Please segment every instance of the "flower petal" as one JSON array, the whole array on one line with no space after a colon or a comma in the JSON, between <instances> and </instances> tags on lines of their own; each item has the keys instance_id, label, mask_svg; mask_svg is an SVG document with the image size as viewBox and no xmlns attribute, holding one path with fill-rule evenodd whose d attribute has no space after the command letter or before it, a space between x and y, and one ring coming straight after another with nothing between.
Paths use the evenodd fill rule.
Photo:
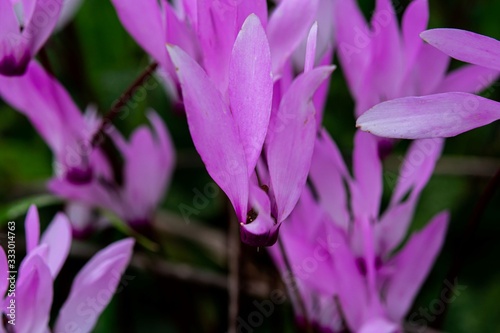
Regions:
<instances>
[{"instance_id":1,"label":"flower petal","mask_svg":"<svg viewBox=\"0 0 500 333\"><path fill-rule=\"evenodd\" d=\"M464 30L454 29L432 29L421 33L421 37L428 43L450 56L459 60L473 64L493 69L500 70L500 41L492 38Z\"/></svg>"},{"instance_id":2,"label":"flower petal","mask_svg":"<svg viewBox=\"0 0 500 333\"><path fill-rule=\"evenodd\" d=\"M25 221L26 245L27 251L28 253L37 247L39 243L40 235L40 227L38 211L36 205L31 205L27 213Z\"/></svg>"},{"instance_id":3,"label":"flower petal","mask_svg":"<svg viewBox=\"0 0 500 333\"><path fill-rule=\"evenodd\" d=\"M404 247L389 264L394 265L394 274L389 278L386 296L386 302L388 313L392 320L399 322L403 319L410 307L417 293L431 269L432 265L436 258L444 241L447 226L449 218L449 214L445 212L437 215L423 230L416 233L412 236Z\"/></svg>"},{"instance_id":4,"label":"flower petal","mask_svg":"<svg viewBox=\"0 0 500 333\"><path fill-rule=\"evenodd\" d=\"M403 41L405 46L406 64L408 68L412 67L418 55L423 42L419 36L420 33L426 29L429 18L429 9L428 0L413 0L408 6L403 15L402 24Z\"/></svg>"},{"instance_id":5,"label":"flower petal","mask_svg":"<svg viewBox=\"0 0 500 333\"><path fill-rule=\"evenodd\" d=\"M438 137L451 137L478 127L484 126L500 118L500 103L467 93L454 92L420 97L409 97L392 100L377 105L358 118L357 124L363 131L367 131L379 136L394 138L416 139Z\"/></svg>"},{"instance_id":6,"label":"flower petal","mask_svg":"<svg viewBox=\"0 0 500 333\"><path fill-rule=\"evenodd\" d=\"M269 128L271 132L266 143L267 149L266 153L271 183L271 190L275 201L273 211L278 222L283 221L290 213L296 205L306 181L311 163L317 129L316 124L314 107L312 103L312 98L317 89L326 78L330 75L334 68L325 66L316 68L298 77L286 92L280 104L273 126Z\"/></svg>"},{"instance_id":7,"label":"flower petal","mask_svg":"<svg viewBox=\"0 0 500 333\"><path fill-rule=\"evenodd\" d=\"M77 328L83 333L91 332L97 321L99 316L111 300L121 280L121 276L125 270L130 260L134 243L133 239L127 239L116 242L97 253L82 269L75 278L68 298L62 307L55 325L55 332L63 332Z\"/></svg>"},{"instance_id":8,"label":"flower petal","mask_svg":"<svg viewBox=\"0 0 500 333\"><path fill-rule=\"evenodd\" d=\"M280 3L270 17L267 28L267 33L271 50L273 75L279 76L285 63L306 36L315 19L319 1L315 0L304 1L300 0L285 0Z\"/></svg>"},{"instance_id":9,"label":"flower petal","mask_svg":"<svg viewBox=\"0 0 500 333\"><path fill-rule=\"evenodd\" d=\"M143 49L147 51L152 57L166 68L167 55L165 51L165 44L167 41L167 30L163 23L162 17L161 8L157 0L113 0L111 1L115 8L118 16L124 27ZM168 1L161 1L162 5L169 6Z\"/></svg>"},{"instance_id":10,"label":"flower petal","mask_svg":"<svg viewBox=\"0 0 500 333\"><path fill-rule=\"evenodd\" d=\"M41 0L37 0L33 12L32 16L26 24L22 33L23 37L28 39L30 43L31 54L35 55L40 50L52 33L58 21L61 10L63 5L63 1ZM40 18L44 18L47 20L40 24Z\"/></svg>"},{"instance_id":11,"label":"flower petal","mask_svg":"<svg viewBox=\"0 0 500 333\"><path fill-rule=\"evenodd\" d=\"M55 279L57 276L69 253L72 239L70 222L64 214L58 213L43 234L40 244L47 244L49 249L47 257L45 261L51 272L53 278Z\"/></svg>"},{"instance_id":12,"label":"flower petal","mask_svg":"<svg viewBox=\"0 0 500 333\"><path fill-rule=\"evenodd\" d=\"M498 79L500 72L496 70L475 65L466 65L449 73L440 83L434 93L457 92L465 92L478 94L489 86Z\"/></svg>"},{"instance_id":13,"label":"flower petal","mask_svg":"<svg viewBox=\"0 0 500 333\"><path fill-rule=\"evenodd\" d=\"M229 97L233 118L238 128L239 136L244 148L246 157L248 174L252 174L259 158L268 128L271 111L273 90L273 82L271 72L271 58L269 46L265 32L257 16L253 14L248 17L236 39L232 52L229 73Z\"/></svg>"},{"instance_id":14,"label":"flower petal","mask_svg":"<svg viewBox=\"0 0 500 333\"><path fill-rule=\"evenodd\" d=\"M183 51L177 47L167 46L173 62L178 69L178 74L182 89L188 122L192 138L195 146L206 166L208 172L211 176L224 191L231 201L236 211L237 216L240 222L246 221L249 185L247 166L245 155L234 120L228 107L224 102L220 94L201 67Z\"/></svg>"}]
</instances>

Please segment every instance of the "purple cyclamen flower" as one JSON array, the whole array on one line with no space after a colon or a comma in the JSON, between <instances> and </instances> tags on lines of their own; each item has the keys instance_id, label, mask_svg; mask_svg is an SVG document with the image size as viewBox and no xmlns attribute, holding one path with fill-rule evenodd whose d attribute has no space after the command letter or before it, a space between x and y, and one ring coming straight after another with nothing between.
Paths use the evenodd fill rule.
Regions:
<instances>
[{"instance_id":1,"label":"purple cyclamen flower","mask_svg":"<svg viewBox=\"0 0 500 333\"><path fill-rule=\"evenodd\" d=\"M91 142L102 121L91 107L83 116L65 89L36 62L31 62L25 75L18 77L0 77L0 96L15 108L28 117L35 128L53 151L55 158L56 177L49 183L50 190L64 198L81 202L93 207L99 207L111 210L123 220L135 226L140 226L151 222L153 213L168 186L174 167L174 149L171 139L163 121L156 113L149 111L148 117L152 125L152 130L145 126L139 128L133 133L129 143L114 128L109 126L107 133L123 158L124 163L121 167L123 182L119 185L108 155L101 147L93 148ZM84 232L86 228L82 224L75 231Z\"/></svg>"},{"instance_id":2,"label":"purple cyclamen flower","mask_svg":"<svg viewBox=\"0 0 500 333\"><path fill-rule=\"evenodd\" d=\"M357 124L362 130L369 131L377 135L395 138L410 138L451 137L488 124L500 119L500 103L476 95L459 92L450 92L426 96L396 99L378 105L374 107L358 119ZM430 44L450 56L459 60L486 67L496 71L500 71L500 42L494 39L467 31L452 29L434 29L421 33L422 38ZM467 84L466 79L462 78L455 86ZM458 88L452 91L460 91Z\"/></svg>"},{"instance_id":3,"label":"purple cyclamen flower","mask_svg":"<svg viewBox=\"0 0 500 333\"><path fill-rule=\"evenodd\" d=\"M178 46L201 65L217 88L225 94L229 83L229 65L234 42L243 23L250 14L254 14L258 17L268 36L272 57L272 70L275 75L280 75L283 68L296 49L306 37L309 30L315 19L319 18L319 0L306 1L298 0L281 0L268 20L267 2L263 0L243 0L239 1L213 0L190 1L186 0L175 1L171 4L164 0L159 1L151 0L142 1L136 0L112 0L123 25L140 46L148 52L159 64L164 73L163 77L169 93L174 100L180 100L178 89L178 80L175 69L165 47L166 43ZM321 56L329 47L328 35L320 34L320 44ZM326 3L333 0L321 0Z\"/></svg>"},{"instance_id":4,"label":"purple cyclamen flower","mask_svg":"<svg viewBox=\"0 0 500 333\"><path fill-rule=\"evenodd\" d=\"M0 247L0 292L2 304L0 314L5 315L8 323L0 323L0 332L8 331L9 326L15 322L15 333L45 333L53 331L49 328L49 322L53 296L53 283L60 269L67 257L71 243L71 231L69 222L65 215L60 213L56 216L40 239L40 227L37 209L33 205L29 210L25 221L27 254L19 266L15 293L10 292L8 284L8 271L13 269L7 267L7 258L4 250ZM100 251L82 268L75 278L68 298L59 311L53 330L55 332L72 332L76 329L83 333L91 332L97 321L99 316L109 303L130 260L134 243L133 239L126 239L115 243ZM15 317L10 316L12 306L16 306ZM7 291L6 299L2 298Z\"/></svg>"},{"instance_id":5,"label":"purple cyclamen flower","mask_svg":"<svg viewBox=\"0 0 500 333\"><path fill-rule=\"evenodd\" d=\"M348 85L356 103L356 116L360 116L367 110L375 105L384 101L407 96L418 96L456 91L472 93L480 92L498 77L498 68L488 67L485 63L465 66L447 73L450 57L422 41L419 34L426 29L429 18L428 0L413 0L404 12L400 28L391 0L377 0L375 9L369 24L365 19L355 0L336 1L335 11L337 51Z\"/></svg>"},{"instance_id":6,"label":"purple cyclamen flower","mask_svg":"<svg viewBox=\"0 0 500 333\"><path fill-rule=\"evenodd\" d=\"M83 184L91 181L96 166L103 163L104 158L100 152L91 148L91 138L97 130L100 120L97 116L95 111L89 108L86 114L82 114L67 92L56 79L49 74L36 62L31 62L28 66L24 75L16 77L0 77L0 97L17 110L26 116L51 149L55 158L55 168L58 176L76 184Z\"/></svg>"},{"instance_id":7,"label":"purple cyclamen flower","mask_svg":"<svg viewBox=\"0 0 500 333\"><path fill-rule=\"evenodd\" d=\"M131 226L135 228L140 228L152 222L154 212L168 187L174 168L174 148L167 130L161 118L155 112L149 111L148 117L152 127L142 126L135 130L128 143L116 130L109 133L124 160L123 169L123 184L116 184L113 172L108 164L104 164L106 167L95 170L95 177L87 184L77 185L60 178L55 178L49 182L49 189L55 193L65 198L83 203L93 207L101 207L112 211Z\"/></svg>"},{"instance_id":8,"label":"purple cyclamen flower","mask_svg":"<svg viewBox=\"0 0 500 333\"><path fill-rule=\"evenodd\" d=\"M41 48L49 37L55 27L59 17L63 1L43 0L0 0L0 76L15 76L24 74L28 64Z\"/></svg>"},{"instance_id":9,"label":"purple cyclamen flower","mask_svg":"<svg viewBox=\"0 0 500 333\"><path fill-rule=\"evenodd\" d=\"M400 250L394 253L405 237L421 192L431 175L442 148L443 140L435 139L414 141L408 151L400 170L399 177L387 178L396 184L389 204L384 213L380 212L383 185L381 160L378 154L377 139L372 135L358 131L355 140L352 177L343 161L340 152L331 138L323 131L317 140L311 167L309 188L304 191L296 208L281 229L280 236L290 260L293 272L288 272L280 252L276 246L271 248L271 254L287 281L293 273L294 284L304 301L308 318L324 332L340 332L342 328L342 314L346 323L353 332L400 333L403 320L443 244L448 217L447 213L438 214L424 229L413 234ZM301 315L295 300L296 314Z\"/></svg>"},{"instance_id":10,"label":"purple cyclamen flower","mask_svg":"<svg viewBox=\"0 0 500 333\"><path fill-rule=\"evenodd\" d=\"M242 227L242 239L247 243L258 246L274 244L280 224L292 212L305 183L311 160L316 130L314 107L311 100L319 86L330 74L333 68L326 66L314 68L315 46L315 36L313 28L308 49L305 72L294 79L288 74L274 84L272 55L269 40L258 16L252 13L245 21L234 42L229 60L227 78L227 88L220 90L224 86L218 78L213 79L196 61L178 47L168 46L170 56L176 67L182 90L190 132L195 146L202 158L210 175L228 196L232 203Z\"/></svg>"}]
</instances>

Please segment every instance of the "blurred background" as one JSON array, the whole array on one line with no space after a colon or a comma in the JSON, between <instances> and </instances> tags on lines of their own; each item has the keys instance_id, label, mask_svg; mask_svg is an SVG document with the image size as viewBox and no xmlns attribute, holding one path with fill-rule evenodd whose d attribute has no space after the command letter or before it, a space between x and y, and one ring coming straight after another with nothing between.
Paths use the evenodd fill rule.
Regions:
<instances>
[{"instance_id":1,"label":"blurred background","mask_svg":"<svg viewBox=\"0 0 500 333\"><path fill-rule=\"evenodd\" d=\"M140 249L122 281L122 287L100 319L94 332L215 332L226 332L228 317L228 242L231 238L227 200L220 191L196 203L196 191L215 188L193 147L184 116L171 106L160 83L143 94L134 96L128 107L128 116L116 119L115 124L127 137L137 125L146 123L145 109L152 106L163 117L171 133L177 149L177 167L155 224L157 240L163 247L159 254ZM431 307L443 288L443 283L455 258L460 257L458 283L464 287L450 305L443 322L436 318L428 321L430 326L440 326L439 330L449 332L500 332L500 264L500 190L496 192L474 234L467 225L481 194L500 165L500 122L492 124L448 140L442 157L431 180L423 192L411 230L419 229L437 212L449 208L452 217L444 248L414 304L412 313ZM103 115L149 63L149 58L123 29L109 1L85 0L81 9L70 23L51 38L46 47L50 61L57 76L81 108L94 103ZM27 205L34 202L40 206L42 225L46 227L55 212L64 208L62 203L47 194L44 183L52 176L52 157L47 147L24 116L14 111L0 100L0 224L4 230L7 220L16 220L21 231ZM431 27L454 27L473 31L500 39L500 0L431 0ZM239 261L241 286L239 316L244 320L257 309L255 303L269 298L274 290L286 299L285 288L266 251L242 245ZM346 160L350 162L354 130L353 103L344 81L341 68L334 72L324 123L343 153ZM56 281L54 308L58 308L66 297L74 275L96 250L125 235L121 231L110 229L76 242L70 257ZM271 315L257 328L244 329L240 332L299 332L290 303L286 301L276 305ZM392 190L391 175L395 175L408 143L402 141L385 163L385 201ZM500 101L500 83L496 82L484 95ZM358 0L368 16L374 6L374 0ZM187 206L195 209L188 218L181 210ZM395 5L405 7L409 1L401 1ZM18 241L23 238L20 230Z\"/></svg>"}]
</instances>

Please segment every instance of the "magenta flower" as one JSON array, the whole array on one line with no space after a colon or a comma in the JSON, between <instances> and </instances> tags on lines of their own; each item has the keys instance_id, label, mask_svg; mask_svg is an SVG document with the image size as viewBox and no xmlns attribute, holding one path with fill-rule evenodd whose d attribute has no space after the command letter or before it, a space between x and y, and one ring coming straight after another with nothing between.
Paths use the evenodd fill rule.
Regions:
<instances>
[{"instance_id":1,"label":"magenta flower","mask_svg":"<svg viewBox=\"0 0 500 333\"><path fill-rule=\"evenodd\" d=\"M384 101L407 96L418 96L455 91L474 93L481 91L497 78L499 71L475 65L468 65L447 73L450 57L420 40L419 34L426 29L429 17L428 0L416 0L411 2L404 13L400 28L397 16L390 0L377 0L375 10L369 23L365 19L355 0L337 1L335 14L336 26L337 51L348 85L356 103L356 116L360 116L371 107Z\"/></svg>"},{"instance_id":2,"label":"magenta flower","mask_svg":"<svg viewBox=\"0 0 500 333\"><path fill-rule=\"evenodd\" d=\"M148 117L152 125L152 129L142 126L135 130L128 143L117 131L110 132L112 139L124 159L123 172L123 184L117 184L110 166L106 163L103 168L97 169L91 182L78 185L61 178L56 178L50 181L48 189L65 198L83 203L92 207L99 207L111 210L123 220L133 227L142 227L152 222L153 215L168 186L174 167L174 148L164 123L156 113L150 110Z\"/></svg>"},{"instance_id":3,"label":"magenta flower","mask_svg":"<svg viewBox=\"0 0 500 333\"><path fill-rule=\"evenodd\" d=\"M457 92L445 93L419 97L402 98L379 104L360 117L357 122L357 126L364 130L382 136L396 138L410 138L451 137L488 124L500 119L500 103L472 94ZM463 61L488 68L496 71L500 71L500 42L491 38L466 31L451 29L434 29L421 33L422 38L432 45L450 56ZM467 83L459 81L455 85L453 91L460 91L457 87Z\"/></svg>"},{"instance_id":4,"label":"magenta flower","mask_svg":"<svg viewBox=\"0 0 500 333\"><path fill-rule=\"evenodd\" d=\"M8 282L8 271L13 270L7 266L7 258L4 250L0 248L0 293L3 305L0 313L6 316L7 322L0 323L0 332L9 331L14 327L16 333L43 333L50 332L49 323L53 294L53 283L68 254L71 242L71 231L69 223L65 215L59 213L50 224L40 240L39 235L39 222L37 208L32 206L27 215L25 223L26 233L27 254L19 266L15 292L11 292ZM121 276L130 260L134 242L131 238L114 243L97 253L82 269L76 276L70 293L66 301L60 310L54 328L54 332L72 332L77 329L81 332L90 332L96 323L99 316L110 301L119 283ZM10 315L13 306L15 306L15 317ZM14 322L15 326L8 327ZM5 291L7 295L4 300Z\"/></svg>"},{"instance_id":5,"label":"magenta flower","mask_svg":"<svg viewBox=\"0 0 500 333\"><path fill-rule=\"evenodd\" d=\"M59 17L63 1L35 0L0 0L0 75L11 76L15 76L24 74L29 62L38 52L49 37L55 27Z\"/></svg>"},{"instance_id":6,"label":"magenta flower","mask_svg":"<svg viewBox=\"0 0 500 333\"><path fill-rule=\"evenodd\" d=\"M91 142L101 122L95 111L90 108L85 115L81 113L69 95L60 84L36 63L32 62L29 66L25 75L18 77L0 77L0 96L26 116L53 151L55 158L56 177L49 184L50 190L64 198L84 203L92 207L99 207L111 210L125 221L135 226L143 225L150 221L156 207L162 198L170 180L174 166L174 150L169 134L161 118L152 111L148 116L153 128L141 127L135 131L129 143L113 128L107 132L123 158L123 184L118 184L108 156L101 148L93 148ZM84 233L87 228L80 224L76 230Z\"/></svg>"},{"instance_id":7,"label":"magenta flower","mask_svg":"<svg viewBox=\"0 0 500 333\"><path fill-rule=\"evenodd\" d=\"M304 301L308 318L324 332L341 332L343 318L353 332L364 332L393 333L400 329L404 318L443 244L448 217L447 213L440 213L422 230L413 234L400 250L394 253L405 237L421 192L428 180L440 155L443 141L439 139L415 141L410 148L401 167L399 177L394 180L395 186L388 208L380 213L382 190L382 168L375 136L361 132L356 133L353 163L353 177L349 172L335 144L323 131L317 140L311 167L309 189L304 190L298 205L282 228L280 236L290 260L297 289ZM271 248L271 254L286 279L288 272L277 246ZM294 302L298 315L302 315L298 309L297 302ZM339 299L340 310L335 301L335 296Z\"/></svg>"},{"instance_id":8,"label":"magenta flower","mask_svg":"<svg viewBox=\"0 0 500 333\"><path fill-rule=\"evenodd\" d=\"M0 96L17 110L26 116L51 149L55 158L55 168L59 176L72 183L79 184L84 184L91 181L95 168L104 163L104 156L99 152L91 148L91 139L99 126L100 120L91 108L83 115L64 88L36 62L31 62L27 67L25 75L17 77L0 77Z\"/></svg>"},{"instance_id":9,"label":"magenta flower","mask_svg":"<svg viewBox=\"0 0 500 333\"><path fill-rule=\"evenodd\" d=\"M320 67L313 70L314 43L309 47L307 72L294 79L288 77L276 83L273 95L272 61L269 42L260 19L252 13L245 21L234 43L229 61L227 90L221 90L208 74L194 60L178 47L168 46L170 56L178 71L189 126L195 147L201 156L210 175L229 197L235 209L237 217L242 226L242 240L253 245L268 245L275 242L280 224L291 212L299 197L306 180L313 148L316 129L314 118L314 107L311 100L316 90L332 71L333 67Z\"/></svg>"}]
</instances>

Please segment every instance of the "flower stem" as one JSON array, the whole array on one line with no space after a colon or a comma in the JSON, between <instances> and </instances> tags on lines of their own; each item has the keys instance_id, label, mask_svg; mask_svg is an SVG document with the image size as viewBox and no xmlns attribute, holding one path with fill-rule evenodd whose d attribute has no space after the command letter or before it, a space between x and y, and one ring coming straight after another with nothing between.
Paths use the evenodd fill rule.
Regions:
<instances>
[{"instance_id":1,"label":"flower stem","mask_svg":"<svg viewBox=\"0 0 500 333\"><path fill-rule=\"evenodd\" d=\"M102 137L105 133L108 127L120 112L121 110L127 103L132 97L137 89L145 83L147 79L149 79L152 74L158 67L158 63L152 62L141 74L127 89L113 105L110 110L105 116L102 121L100 126L96 133L92 139L92 146L95 147L100 145L102 141Z\"/></svg>"}]
</instances>

